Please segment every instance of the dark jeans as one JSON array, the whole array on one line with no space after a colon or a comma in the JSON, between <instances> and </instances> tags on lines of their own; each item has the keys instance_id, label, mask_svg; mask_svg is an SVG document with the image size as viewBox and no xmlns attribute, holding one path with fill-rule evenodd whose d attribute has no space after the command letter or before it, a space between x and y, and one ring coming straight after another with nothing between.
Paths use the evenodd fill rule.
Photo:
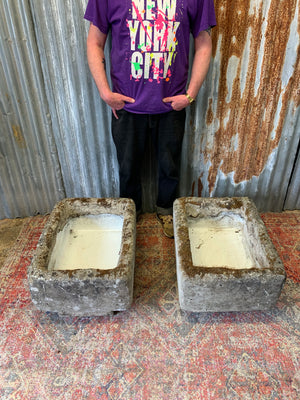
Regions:
<instances>
[{"instance_id":1,"label":"dark jeans","mask_svg":"<svg viewBox=\"0 0 300 400\"><path fill-rule=\"evenodd\" d=\"M141 171L148 137L151 136L158 162L158 190L157 207L164 209L169 213L177 196L177 192L179 180L182 143L185 126L185 110L152 115L146 114L136 114L130 113L124 110L117 111L119 119L112 116L112 133L114 142L116 146L119 166L120 186L120 197L132 198L135 202L137 210L141 210L142 206L142 198Z\"/></svg>"}]
</instances>

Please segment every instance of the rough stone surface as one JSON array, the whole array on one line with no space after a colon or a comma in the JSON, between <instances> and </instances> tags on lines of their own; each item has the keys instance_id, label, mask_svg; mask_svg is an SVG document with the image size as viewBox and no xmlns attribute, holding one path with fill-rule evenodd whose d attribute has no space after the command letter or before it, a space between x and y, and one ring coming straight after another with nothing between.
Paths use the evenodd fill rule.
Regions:
<instances>
[{"instance_id":1,"label":"rough stone surface","mask_svg":"<svg viewBox=\"0 0 300 400\"><path fill-rule=\"evenodd\" d=\"M135 255L136 229L136 215L134 202L130 199L76 198L74 199L64 199L56 205L52 212L41 236L31 264L28 268L28 279L32 300L38 309L45 311L56 312L63 315L86 316L98 316L105 315L114 311L122 311L128 309L132 303ZM49 270L48 265L58 232L62 230L69 219L84 215L97 215L100 214L111 214L120 215L124 217L122 236L121 254L116 268L109 270L90 269L84 270L77 269L65 271Z\"/></svg>"},{"instance_id":2,"label":"rough stone surface","mask_svg":"<svg viewBox=\"0 0 300 400\"><path fill-rule=\"evenodd\" d=\"M176 200L174 204L174 228L176 256L177 275L180 305L183 310L193 312L206 312L266 310L275 306L286 278L284 267L271 240L268 235L266 228L253 202L247 198L201 198L187 197ZM252 258L254 262L253 268L245 269L232 269L225 266L221 267L193 266L188 229L188 218L213 218L223 213L233 213L238 215L245 221L246 233Z\"/></svg>"}]
</instances>

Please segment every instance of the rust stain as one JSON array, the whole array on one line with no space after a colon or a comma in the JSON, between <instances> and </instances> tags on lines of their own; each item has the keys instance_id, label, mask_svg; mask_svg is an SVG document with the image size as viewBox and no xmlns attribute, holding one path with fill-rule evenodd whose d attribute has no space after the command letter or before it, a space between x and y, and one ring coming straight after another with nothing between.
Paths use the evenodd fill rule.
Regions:
<instances>
[{"instance_id":1,"label":"rust stain","mask_svg":"<svg viewBox=\"0 0 300 400\"><path fill-rule=\"evenodd\" d=\"M200 177L198 179L198 196L201 197L203 189L203 187L202 180L201 180L203 176L203 172Z\"/></svg>"},{"instance_id":2,"label":"rust stain","mask_svg":"<svg viewBox=\"0 0 300 400\"><path fill-rule=\"evenodd\" d=\"M17 144L20 148L25 148L26 146L26 142L24 137L21 131L21 130L20 126L14 125L12 127L13 134Z\"/></svg>"},{"instance_id":3,"label":"rust stain","mask_svg":"<svg viewBox=\"0 0 300 400\"><path fill-rule=\"evenodd\" d=\"M203 186L202 182L203 174L202 172L199 178L198 177L198 182L197 193L195 193L196 182L194 181L193 180L192 187L192 191L191 195L192 197L197 196L195 197L200 197L202 196Z\"/></svg>"},{"instance_id":4,"label":"rust stain","mask_svg":"<svg viewBox=\"0 0 300 400\"><path fill-rule=\"evenodd\" d=\"M192 186L192 191L191 196L194 197L195 193L195 181L193 181Z\"/></svg>"},{"instance_id":5,"label":"rust stain","mask_svg":"<svg viewBox=\"0 0 300 400\"><path fill-rule=\"evenodd\" d=\"M205 159L211 161L208 180L210 194L214 188L219 168L226 174L234 172L235 184L260 175L272 151L278 146L288 106L292 100L296 109L299 105L300 58L299 49L294 67L294 72L286 87L282 90L281 79L290 32L290 27L296 12L297 0L291 0L287 2L282 0L269 0L270 6L267 16L263 15L263 2L257 5L255 13L249 14L251 0L215 0L215 5L218 25L213 31L213 57L217 56L217 43L220 38L221 43L218 99L210 99L205 121L210 125L216 117L220 122L219 129L215 132L214 145L211 151L206 150ZM232 55L237 59L236 74L230 83L231 93L228 93L228 69ZM242 61L247 56L248 61L244 87L241 85ZM256 72L260 68L259 86L255 89ZM281 97L282 103L280 115L276 117L277 106ZM213 114L212 101L216 101L216 113ZM262 27L266 23L266 30L263 38ZM236 146L232 146L233 140L237 136ZM249 51L248 55L244 54L247 44ZM263 49L261 47L262 39L266 41ZM259 57L263 58L259 67ZM248 37L251 32L250 43ZM228 94L231 98L228 103ZM277 124L273 126L276 118ZM298 30L300 25L298 20Z\"/></svg>"},{"instance_id":6,"label":"rust stain","mask_svg":"<svg viewBox=\"0 0 300 400\"><path fill-rule=\"evenodd\" d=\"M208 125L212 124L214 116L213 113L212 106L212 102L213 104L212 98L209 99L209 104L208 109L206 115L206 121L207 125Z\"/></svg>"}]
</instances>

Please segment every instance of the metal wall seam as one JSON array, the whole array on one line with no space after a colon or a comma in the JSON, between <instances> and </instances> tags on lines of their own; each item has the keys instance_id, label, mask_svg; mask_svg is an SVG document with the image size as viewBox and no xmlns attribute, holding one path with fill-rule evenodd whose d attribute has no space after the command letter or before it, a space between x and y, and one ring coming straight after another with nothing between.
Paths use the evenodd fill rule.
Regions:
<instances>
[{"instance_id":1,"label":"metal wall seam","mask_svg":"<svg viewBox=\"0 0 300 400\"><path fill-rule=\"evenodd\" d=\"M293 173L291 177L289 188L288 190L284 207L285 210L293 210L295 209L300 210L300 114L299 112L298 119L295 129L295 132L298 132L299 141L298 144L298 149L296 145L295 148L297 148L297 158L294 167Z\"/></svg>"},{"instance_id":2,"label":"metal wall seam","mask_svg":"<svg viewBox=\"0 0 300 400\"><path fill-rule=\"evenodd\" d=\"M286 200L284 209L287 210L300 210L300 155L298 155L297 161L295 167L294 175L293 175L288 193L287 199Z\"/></svg>"}]
</instances>

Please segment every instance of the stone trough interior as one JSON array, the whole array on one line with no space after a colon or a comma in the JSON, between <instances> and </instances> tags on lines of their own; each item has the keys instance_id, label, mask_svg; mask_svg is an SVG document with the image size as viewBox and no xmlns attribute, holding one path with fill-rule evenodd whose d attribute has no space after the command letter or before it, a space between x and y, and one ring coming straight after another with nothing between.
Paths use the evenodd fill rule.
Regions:
<instances>
[{"instance_id":1,"label":"stone trough interior","mask_svg":"<svg viewBox=\"0 0 300 400\"><path fill-rule=\"evenodd\" d=\"M28 269L28 279L32 300L38 309L45 311L56 312L63 315L86 316L96 316L105 315L114 311L122 311L128 309L132 303L134 267L135 260L136 222L135 206L133 201L129 199L98 199L90 198L80 199L64 199L56 205L51 214L39 241L36 252Z\"/></svg>"},{"instance_id":2,"label":"stone trough interior","mask_svg":"<svg viewBox=\"0 0 300 400\"><path fill-rule=\"evenodd\" d=\"M69 219L62 230L57 233L55 244L50 257L48 267L49 270L61 270L92 269L107 270L117 268L121 250L123 223L124 218L120 215L108 214L100 214L98 215L85 215Z\"/></svg>"},{"instance_id":3,"label":"stone trough interior","mask_svg":"<svg viewBox=\"0 0 300 400\"><path fill-rule=\"evenodd\" d=\"M283 265L269 237L265 227L253 202L247 198L181 198L174 203L174 224L177 272L180 305L183 310L195 312L206 311L244 311L268 309L274 306L280 294L285 278L285 273Z\"/></svg>"},{"instance_id":4,"label":"stone trough interior","mask_svg":"<svg viewBox=\"0 0 300 400\"><path fill-rule=\"evenodd\" d=\"M187 220L189 233L190 245L192 256L193 265L197 266L216 267L238 269L249 269L256 265L260 266L252 256L251 251L252 244L251 239L247 235L247 226L245 220L239 215L227 212L221 212L216 216L200 218L195 218L188 215Z\"/></svg>"}]
</instances>

